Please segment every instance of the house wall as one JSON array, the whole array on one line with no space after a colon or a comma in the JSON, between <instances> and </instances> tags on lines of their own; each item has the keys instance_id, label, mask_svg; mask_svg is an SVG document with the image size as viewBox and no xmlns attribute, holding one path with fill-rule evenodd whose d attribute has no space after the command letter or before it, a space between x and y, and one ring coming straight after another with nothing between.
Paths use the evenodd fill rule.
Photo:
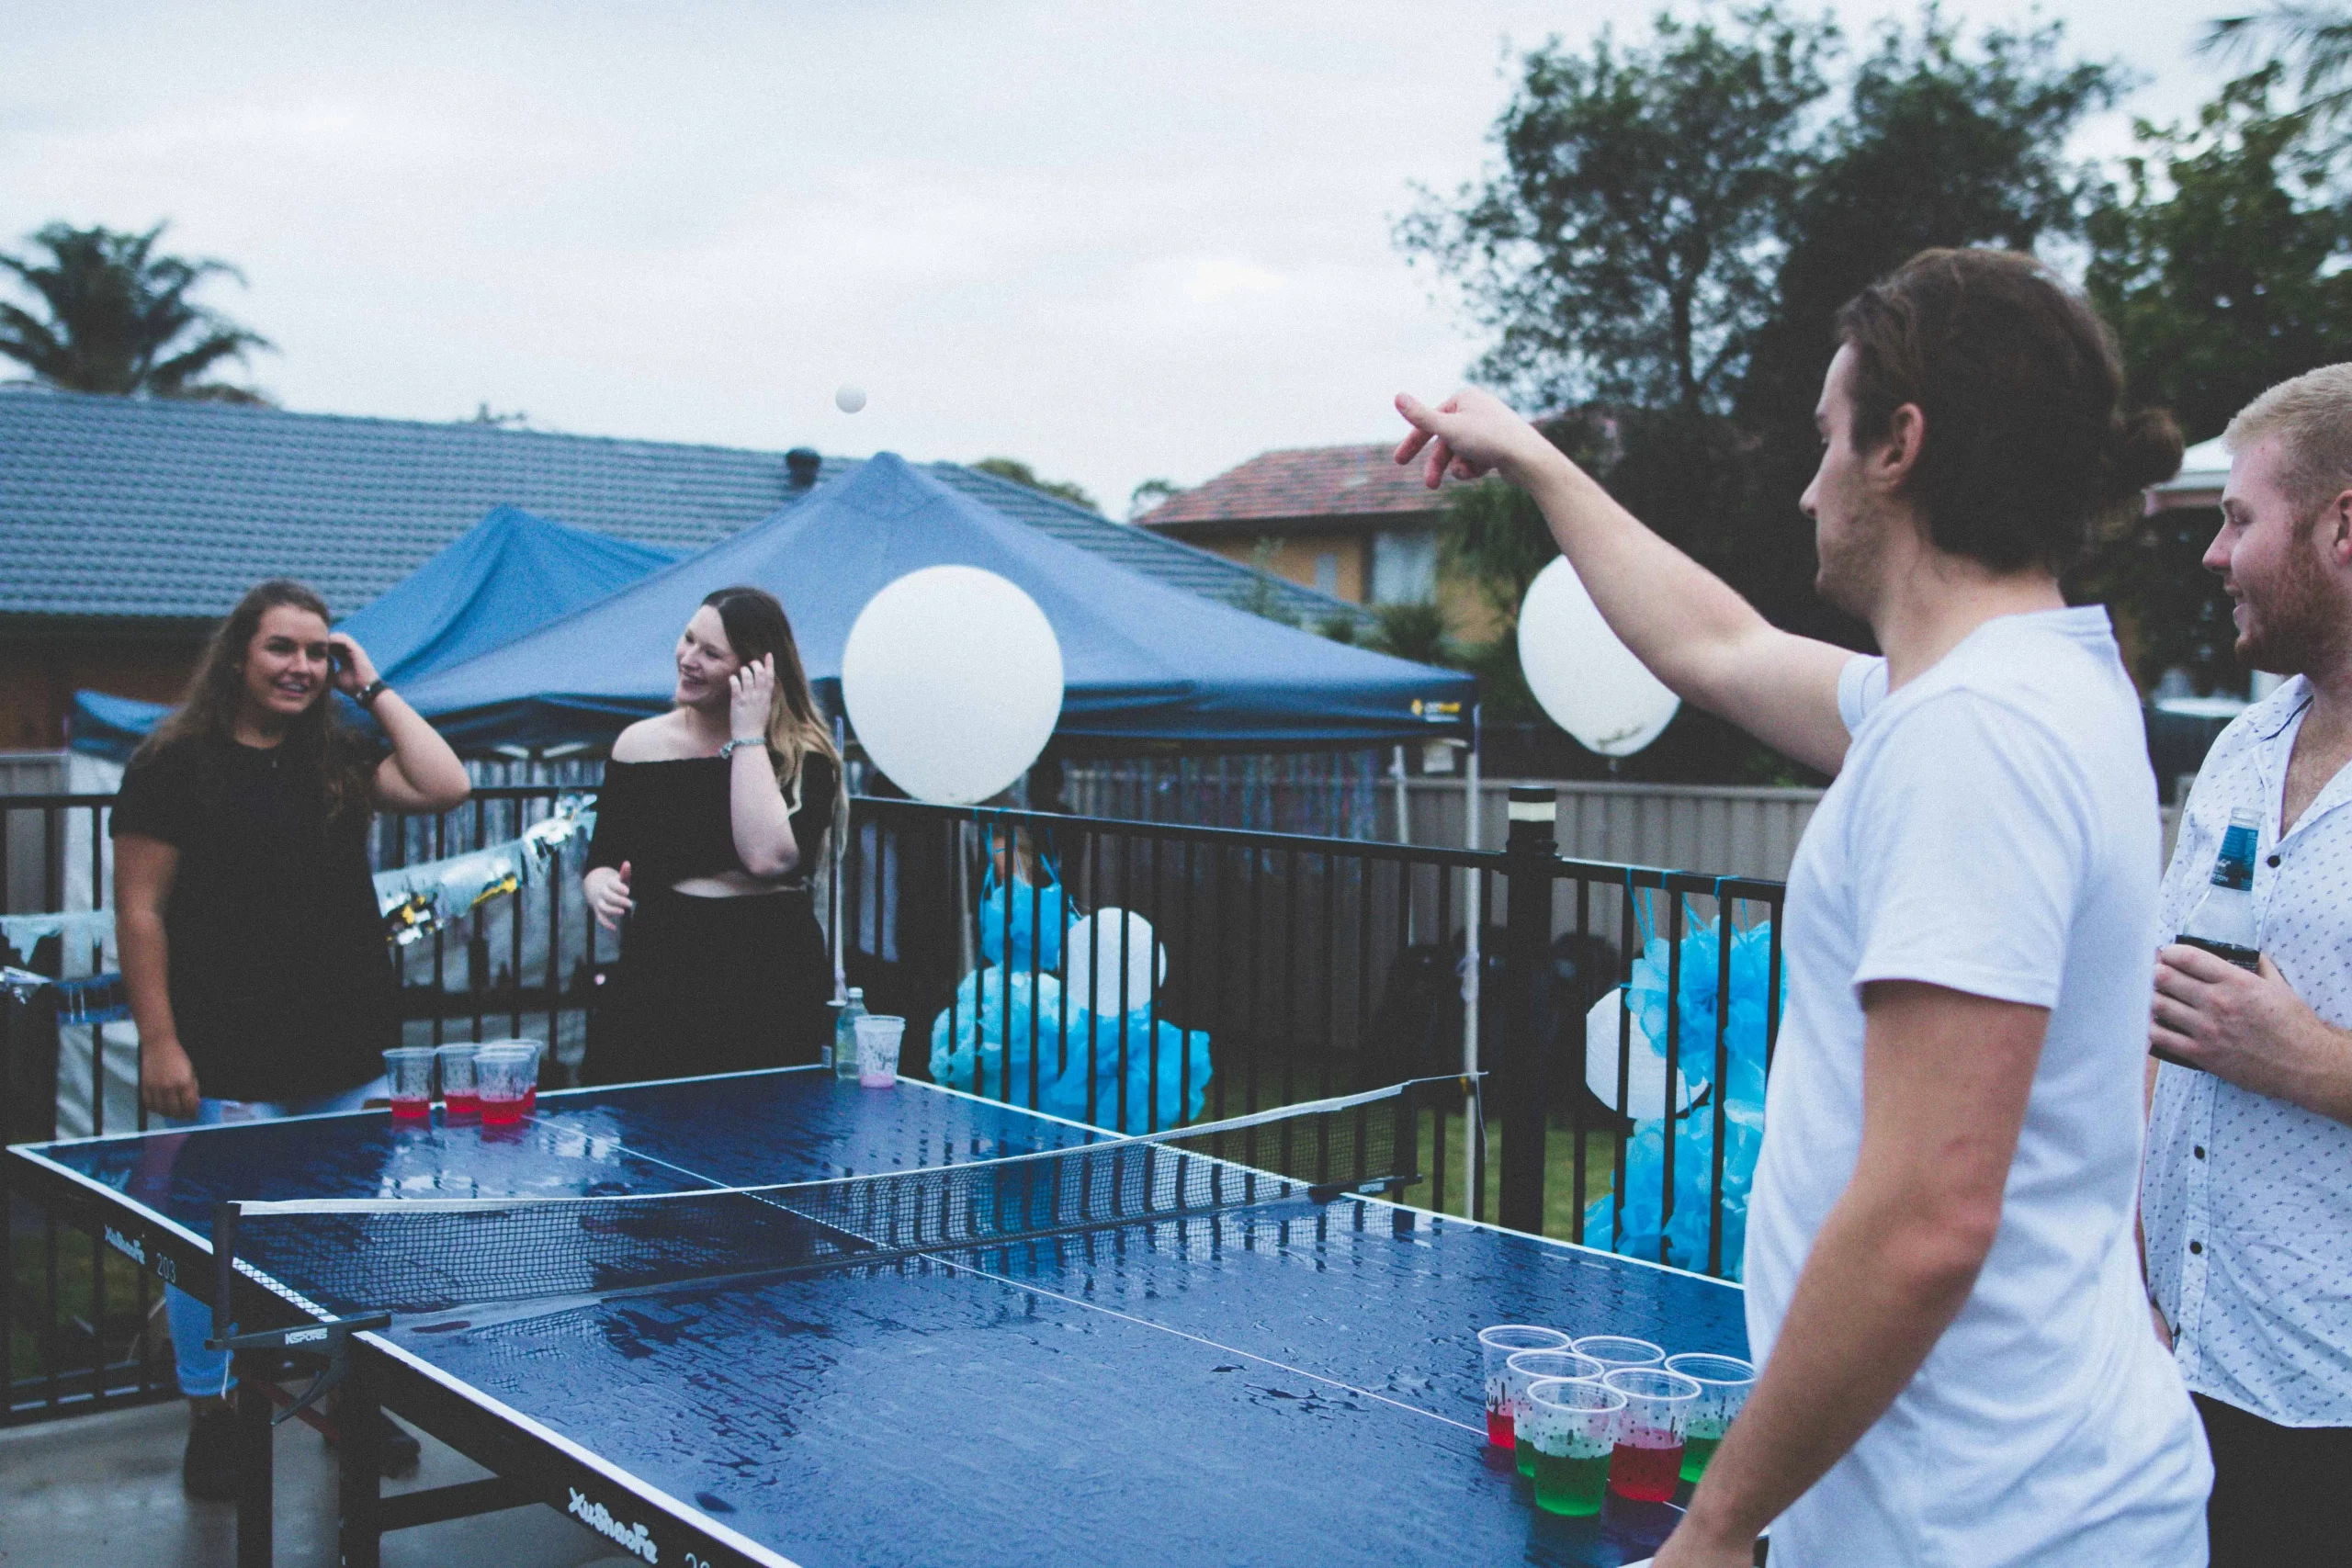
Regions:
<instances>
[{"instance_id":1,"label":"house wall","mask_svg":"<svg viewBox=\"0 0 2352 1568\"><path fill-rule=\"evenodd\" d=\"M0 636L0 750L44 750L63 747L74 691L85 688L154 703L176 700L203 647L201 636L193 633L153 640L85 632L61 631L48 635Z\"/></svg>"},{"instance_id":2,"label":"house wall","mask_svg":"<svg viewBox=\"0 0 2352 1568\"><path fill-rule=\"evenodd\" d=\"M1366 603L1370 588L1370 538L1363 533L1333 531L1265 535L1252 531L1218 535L1187 529L1180 537L1189 543L1245 565L1261 566L1274 575L1308 588L1323 587L1317 581L1318 557L1333 556L1336 568L1336 584L1324 590L1351 603ZM1274 541L1271 557L1262 558L1257 554L1261 538Z\"/></svg>"}]
</instances>

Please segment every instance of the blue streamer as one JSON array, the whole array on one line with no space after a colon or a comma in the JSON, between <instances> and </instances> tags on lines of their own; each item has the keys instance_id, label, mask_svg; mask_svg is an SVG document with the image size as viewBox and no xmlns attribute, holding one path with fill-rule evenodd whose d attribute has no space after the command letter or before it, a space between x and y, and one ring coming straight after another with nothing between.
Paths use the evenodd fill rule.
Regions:
<instances>
[{"instance_id":1,"label":"blue streamer","mask_svg":"<svg viewBox=\"0 0 2352 1568\"><path fill-rule=\"evenodd\" d=\"M1732 935L1727 996L1718 996L1722 954L1715 925L1702 923L1681 940L1679 998L1668 987L1672 953L1667 938L1658 935L1645 901L1638 915L1645 943L1626 987L1627 1004L1661 1063L1667 1048L1669 1007L1677 1012L1676 1066L1700 1104L1673 1122L1675 1177L1671 1216L1662 1214L1667 1120L1636 1119L1625 1153L1625 1190L1622 1212L1615 1193L1589 1204L1586 1218L1587 1244L1613 1249L1623 1255L1659 1259L1687 1269L1706 1268L1718 1091L1724 1113L1722 1254L1724 1276L1740 1280L1747 1201L1763 1131L1771 933L1769 919ZM1716 1086L1716 1029L1719 1007L1724 1022L1725 1082Z\"/></svg>"}]
</instances>

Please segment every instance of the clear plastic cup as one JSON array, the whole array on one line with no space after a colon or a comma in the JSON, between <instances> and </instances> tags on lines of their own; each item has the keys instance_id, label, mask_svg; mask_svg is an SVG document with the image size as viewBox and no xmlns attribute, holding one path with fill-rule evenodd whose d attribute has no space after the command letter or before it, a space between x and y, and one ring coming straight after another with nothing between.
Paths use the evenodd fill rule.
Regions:
<instances>
[{"instance_id":1,"label":"clear plastic cup","mask_svg":"<svg viewBox=\"0 0 2352 1568\"><path fill-rule=\"evenodd\" d=\"M476 1051L475 1066L481 1122L485 1127L514 1125L526 1114L526 1103L532 1093L537 1071L537 1049L529 1043L484 1044Z\"/></svg>"},{"instance_id":2,"label":"clear plastic cup","mask_svg":"<svg viewBox=\"0 0 2352 1568\"><path fill-rule=\"evenodd\" d=\"M1557 1329L1529 1325L1498 1325L1479 1331L1488 1444L1497 1449L1512 1450L1516 1441L1506 1380L1506 1365L1510 1356L1523 1350L1557 1350L1572 1348L1572 1337Z\"/></svg>"},{"instance_id":3,"label":"clear plastic cup","mask_svg":"<svg viewBox=\"0 0 2352 1568\"><path fill-rule=\"evenodd\" d=\"M429 1121L435 1053L432 1047L400 1047L382 1052L392 1117L398 1121Z\"/></svg>"},{"instance_id":4,"label":"clear plastic cup","mask_svg":"<svg viewBox=\"0 0 2352 1568\"><path fill-rule=\"evenodd\" d=\"M1632 1501L1670 1502L1679 1480L1689 1417L1702 1388L1691 1377L1653 1366L1612 1369L1602 1381L1603 1385L1624 1395L1627 1403L1612 1450L1609 1483L1611 1489Z\"/></svg>"},{"instance_id":5,"label":"clear plastic cup","mask_svg":"<svg viewBox=\"0 0 2352 1568\"><path fill-rule=\"evenodd\" d=\"M890 1088L895 1084L905 1021L901 1016L868 1015L855 1019L854 1027L858 1058L858 1080L864 1088Z\"/></svg>"},{"instance_id":6,"label":"clear plastic cup","mask_svg":"<svg viewBox=\"0 0 2352 1568\"><path fill-rule=\"evenodd\" d=\"M1732 1421L1736 1417L1753 1389L1757 1374L1753 1364L1742 1359L1708 1353L1682 1353L1668 1357L1665 1369L1693 1379L1701 1387L1687 1424L1681 1478L1692 1482L1700 1480Z\"/></svg>"},{"instance_id":7,"label":"clear plastic cup","mask_svg":"<svg viewBox=\"0 0 2352 1568\"><path fill-rule=\"evenodd\" d=\"M1528 1416L1527 1391L1536 1381L1548 1379L1598 1382L1607 1370L1600 1362L1569 1349L1516 1351L1507 1359L1505 1381L1510 1416L1514 1424L1514 1459L1521 1475L1533 1475L1534 1450L1522 1423Z\"/></svg>"},{"instance_id":8,"label":"clear plastic cup","mask_svg":"<svg viewBox=\"0 0 2352 1568\"><path fill-rule=\"evenodd\" d=\"M1542 1378L1530 1385L1525 1401L1527 1415L1520 1421L1534 1450L1533 1488L1536 1506L1554 1514L1588 1517L1601 1512L1619 1427L1628 1403L1626 1395L1600 1382Z\"/></svg>"},{"instance_id":9,"label":"clear plastic cup","mask_svg":"<svg viewBox=\"0 0 2352 1568\"><path fill-rule=\"evenodd\" d=\"M1578 1352L1601 1362L1610 1370L1630 1367L1657 1367L1665 1359L1662 1348L1651 1342L1624 1336L1596 1335L1580 1337L1573 1347Z\"/></svg>"},{"instance_id":10,"label":"clear plastic cup","mask_svg":"<svg viewBox=\"0 0 2352 1568\"><path fill-rule=\"evenodd\" d=\"M531 1115L536 1111L536 1091L539 1070L546 1059L546 1047L540 1041L520 1038L509 1038L480 1043L475 1051L498 1048L526 1048L532 1054L533 1067L523 1094L522 1114Z\"/></svg>"},{"instance_id":11,"label":"clear plastic cup","mask_svg":"<svg viewBox=\"0 0 2352 1568\"><path fill-rule=\"evenodd\" d=\"M480 1114L474 1067L477 1046L473 1042L443 1045L436 1049L436 1075L447 1118L450 1120L469 1120Z\"/></svg>"}]
</instances>

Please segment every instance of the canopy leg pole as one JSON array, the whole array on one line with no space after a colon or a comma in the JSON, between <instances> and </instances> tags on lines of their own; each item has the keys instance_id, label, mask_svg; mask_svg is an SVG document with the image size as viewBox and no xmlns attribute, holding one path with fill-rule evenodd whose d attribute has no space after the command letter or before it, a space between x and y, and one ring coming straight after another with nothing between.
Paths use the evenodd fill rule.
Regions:
<instances>
[{"instance_id":1,"label":"canopy leg pole","mask_svg":"<svg viewBox=\"0 0 2352 1568\"><path fill-rule=\"evenodd\" d=\"M1482 878L1477 867L1466 868L1464 966L1462 984L1464 1010L1463 1072L1475 1081L1479 1070L1479 1034L1481 968ZM1464 849L1476 852L1481 847L1481 781L1477 738L1477 708L1472 707L1471 734L1465 751L1464 783L1465 799ZM1476 1213L1483 1197L1487 1152L1482 1118L1476 1136L1469 1139L1470 1190Z\"/></svg>"}]
</instances>

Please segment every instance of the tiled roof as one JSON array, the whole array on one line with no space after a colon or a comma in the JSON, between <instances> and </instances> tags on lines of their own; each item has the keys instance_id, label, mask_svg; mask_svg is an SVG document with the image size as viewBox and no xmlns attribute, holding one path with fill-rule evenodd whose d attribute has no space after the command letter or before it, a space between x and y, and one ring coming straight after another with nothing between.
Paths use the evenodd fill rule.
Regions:
<instances>
[{"instance_id":1,"label":"tiled roof","mask_svg":"<svg viewBox=\"0 0 2352 1568\"><path fill-rule=\"evenodd\" d=\"M1429 513L1442 509L1443 497L1425 488L1419 465L1401 467L1393 462L1394 444L1270 450L1169 500L1137 520L1152 529L1244 521Z\"/></svg>"},{"instance_id":2,"label":"tiled roof","mask_svg":"<svg viewBox=\"0 0 2352 1568\"><path fill-rule=\"evenodd\" d=\"M363 607L500 503L622 538L684 551L701 548L797 500L781 452L570 435L467 423L434 423L9 389L0 400L0 615L209 618L222 615L249 585L269 575L295 575L317 586L338 615ZM1340 601L1255 572L1243 566L958 465L937 463L932 472L1035 526L1190 591L1237 603L1261 592L1308 624L1350 608ZM826 457L820 485L855 471L859 461Z\"/></svg>"}]
</instances>

